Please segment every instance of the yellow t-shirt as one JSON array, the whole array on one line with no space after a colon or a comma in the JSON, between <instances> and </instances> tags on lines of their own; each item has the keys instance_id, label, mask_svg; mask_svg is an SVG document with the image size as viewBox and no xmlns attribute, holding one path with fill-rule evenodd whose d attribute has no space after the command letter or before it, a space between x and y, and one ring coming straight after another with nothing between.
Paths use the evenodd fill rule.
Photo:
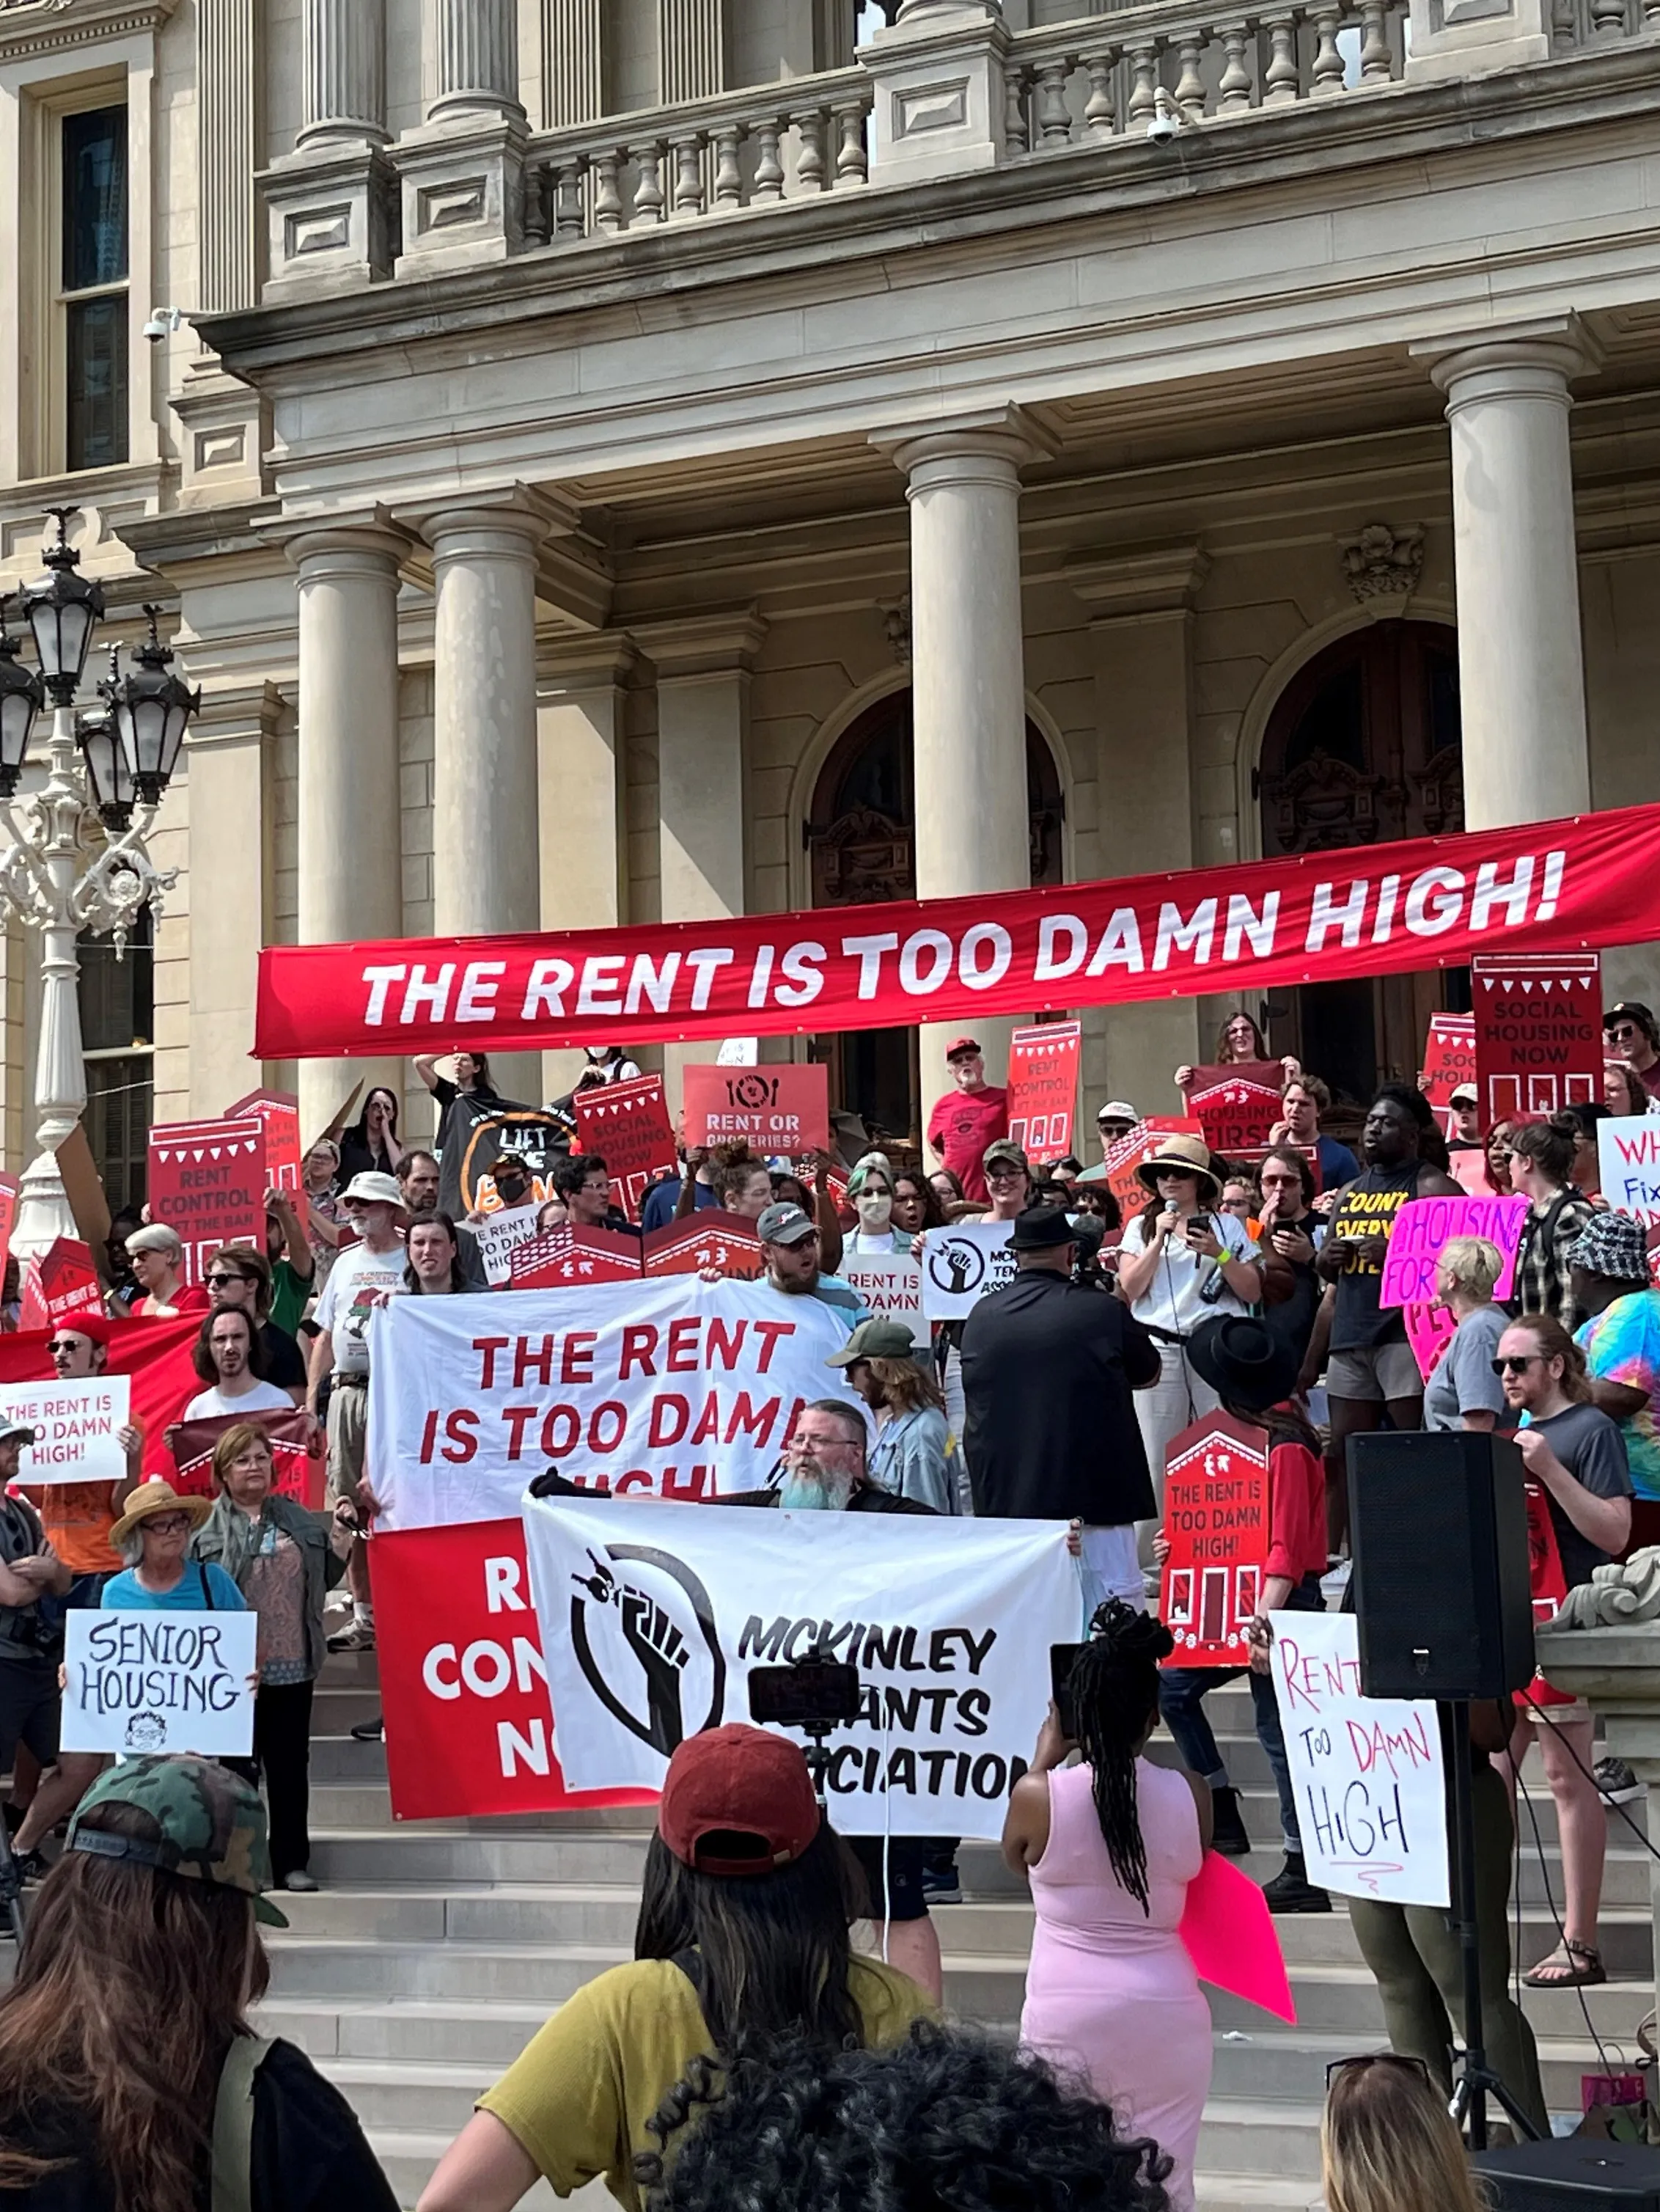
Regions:
<instances>
[{"instance_id":1,"label":"yellow t-shirt","mask_svg":"<svg viewBox=\"0 0 1660 2212\"><path fill-rule=\"evenodd\" d=\"M647 1960L619 1966L583 1987L547 2022L508 2071L478 2103L506 2124L556 2191L566 2196L603 2172L612 2195L631 2212L639 2212L641 2200L631 2172L634 2153L659 2148L647 2124L692 2059L708 2051L711 2039L695 1991L684 1972L671 1962ZM887 2047L902 2041L912 2021L934 2011L928 1995L906 1976L876 1960L854 1958L850 1979L870 2047Z\"/></svg>"}]
</instances>

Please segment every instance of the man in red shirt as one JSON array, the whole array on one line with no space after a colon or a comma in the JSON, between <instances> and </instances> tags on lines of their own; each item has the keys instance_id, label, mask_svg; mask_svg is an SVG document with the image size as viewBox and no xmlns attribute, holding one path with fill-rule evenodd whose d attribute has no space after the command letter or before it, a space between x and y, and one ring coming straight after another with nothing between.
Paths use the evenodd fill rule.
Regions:
<instances>
[{"instance_id":1,"label":"man in red shirt","mask_svg":"<svg viewBox=\"0 0 1660 2212\"><path fill-rule=\"evenodd\" d=\"M1007 1090L986 1085L982 1049L974 1039L964 1036L953 1042L945 1055L955 1089L936 1103L929 1122L928 1141L944 1167L958 1177L966 1198L981 1204L989 1203L989 1194L981 1164L987 1145L1007 1133Z\"/></svg>"}]
</instances>

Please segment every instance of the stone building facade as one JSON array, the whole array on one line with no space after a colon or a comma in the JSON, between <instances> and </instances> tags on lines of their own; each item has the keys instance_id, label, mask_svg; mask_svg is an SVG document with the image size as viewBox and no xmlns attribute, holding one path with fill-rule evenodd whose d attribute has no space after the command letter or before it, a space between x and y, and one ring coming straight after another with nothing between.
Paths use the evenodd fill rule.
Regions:
<instances>
[{"instance_id":1,"label":"stone building facade","mask_svg":"<svg viewBox=\"0 0 1660 2212\"><path fill-rule=\"evenodd\" d=\"M106 1156L156 1117L214 1111L257 1079L294 1083L320 1123L343 1087L338 1066L250 1067L254 965L262 943L597 926L1153 871L1636 802L1660 792L1660 197L1651 126L1660 60L1652 0L1147 0L1106 9L1083 0L16 0L0 7L0 586L33 574L41 508L68 501L122 637L158 599L205 700L157 841L180 879L154 945L153 1013L99 962L86 988L107 994ZM1275 1043L1342 1081L1414 1066L1425 1017L1460 981L1430 975L1283 994L1268 1006ZM1181 1000L1086 1017L1086 1086L1167 1109L1167 1070L1207 1048L1217 1006ZM937 1035L769 1045L834 1054L841 1093L900 1132L939 1087ZM32 1016L27 949L10 941L1 1006L5 1148L21 1155ZM523 1091L562 1089L568 1060L509 1068ZM1652 978L1643 950L1609 957L1614 988Z\"/></svg>"}]
</instances>

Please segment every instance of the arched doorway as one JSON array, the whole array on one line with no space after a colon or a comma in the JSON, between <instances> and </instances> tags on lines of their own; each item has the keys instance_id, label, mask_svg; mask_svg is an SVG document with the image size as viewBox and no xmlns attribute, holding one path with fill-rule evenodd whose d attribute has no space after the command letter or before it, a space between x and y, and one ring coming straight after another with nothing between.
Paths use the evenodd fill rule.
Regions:
<instances>
[{"instance_id":1,"label":"arched doorway","mask_svg":"<svg viewBox=\"0 0 1660 2212\"><path fill-rule=\"evenodd\" d=\"M912 695L907 687L875 702L857 716L836 743L819 775L803 835L811 863L812 902L816 908L910 898L916 895L912 827L915 822ZM915 1030L887 1029L811 1039L812 1056L829 1062L831 1094L900 1146L920 1149L920 1089ZM1041 732L1028 720L1026 732L1032 883L1061 883L1063 796L1055 760Z\"/></svg>"},{"instance_id":2,"label":"arched doorway","mask_svg":"<svg viewBox=\"0 0 1660 2212\"><path fill-rule=\"evenodd\" d=\"M1257 779L1265 858L1338 849L1463 829L1463 797L1456 632L1443 624L1396 619L1371 624L1339 640L1313 659L1290 681L1269 720ZM1338 1092L1360 1104L1379 1074L1415 1079L1430 1012L1469 1006L1467 969L1304 986L1269 1002L1275 1036Z\"/></svg>"}]
</instances>

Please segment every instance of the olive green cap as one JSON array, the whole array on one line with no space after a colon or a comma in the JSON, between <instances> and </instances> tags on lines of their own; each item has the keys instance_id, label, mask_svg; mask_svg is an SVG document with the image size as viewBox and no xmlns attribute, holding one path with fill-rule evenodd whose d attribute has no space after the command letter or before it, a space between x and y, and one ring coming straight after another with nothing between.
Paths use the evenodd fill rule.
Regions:
<instances>
[{"instance_id":1,"label":"olive green cap","mask_svg":"<svg viewBox=\"0 0 1660 2212\"><path fill-rule=\"evenodd\" d=\"M83 1797L69 1830L67 1849L161 1869L172 1874L239 1889L254 1898L256 1918L270 1926L288 1927L287 1918L264 1894L273 1886L266 1809L256 1787L225 1766L201 1757L155 1757L127 1758L100 1777ZM150 1815L162 1832L157 1842L115 1834L86 1822L96 1808L117 1803L136 1807Z\"/></svg>"}]
</instances>

